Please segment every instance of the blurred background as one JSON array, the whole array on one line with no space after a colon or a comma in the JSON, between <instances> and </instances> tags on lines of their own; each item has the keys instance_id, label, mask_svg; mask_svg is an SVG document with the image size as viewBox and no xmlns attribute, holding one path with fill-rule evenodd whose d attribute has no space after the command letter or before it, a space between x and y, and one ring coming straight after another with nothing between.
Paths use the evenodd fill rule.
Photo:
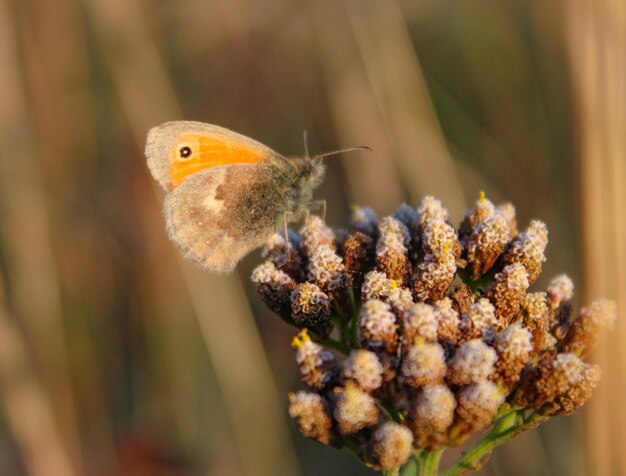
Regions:
<instances>
[{"instance_id":1,"label":"blurred background","mask_svg":"<svg viewBox=\"0 0 626 476\"><path fill-rule=\"evenodd\" d=\"M142 152L148 129L164 121L184 118L214 123L251 136L288 156L304 153L303 130L312 154L354 145L370 145L375 151L328 159L329 175L316 197L327 200L330 224L345 224L352 204L369 204L380 214L390 213L404 200L415 206L424 194L434 194L449 208L456 223L482 189L494 201L511 200L516 206L521 227L534 217L546 221L551 235L539 290L557 273L568 272L577 284L576 307L602 295L616 300L621 313L626 307L626 4L623 0L520 1L332 0L0 0L0 475L367 475L354 456L300 438L286 413L287 391L300 388L290 340L294 331L260 305L249 282L249 272L259 260L258 251L244 260L233 277L213 277L183 262L166 237L160 211L162 195L149 175ZM498 449L482 471L483 475L626 475L626 315L617 326L594 357L603 367L603 381L584 411L568 418L558 418Z\"/></svg>"}]
</instances>

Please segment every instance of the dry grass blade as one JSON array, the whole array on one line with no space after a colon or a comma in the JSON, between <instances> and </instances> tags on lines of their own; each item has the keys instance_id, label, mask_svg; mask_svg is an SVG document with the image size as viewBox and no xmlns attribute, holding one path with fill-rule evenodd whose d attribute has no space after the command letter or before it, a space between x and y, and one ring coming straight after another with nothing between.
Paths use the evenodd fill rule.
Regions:
<instances>
[{"instance_id":1,"label":"dry grass blade","mask_svg":"<svg viewBox=\"0 0 626 476\"><path fill-rule=\"evenodd\" d=\"M214 278L196 270L183 267L182 273L214 367L225 402L245 474L298 474L288 435L279 409L273 382L254 322L245 303L247 299L237 279ZM142 149L148 128L166 120L180 118L180 110L169 78L161 61L155 44L150 35L138 2L118 0L88 0L87 4L116 87L138 146ZM125 56L120 57L113 45L124 44Z\"/></svg>"},{"instance_id":2,"label":"dry grass blade","mask_svg":"<svg viewBox=\"0 0 626 476\"><path fill-rule=\"evenodd\" d=\"M32 476L70 476L78 473L74 469L63 443L62 437L44 388L38 378L29 356L23 337L16 325L14 316L10 315L5 306L5 300L3 292L0 296L0 391L7 420L23 453L25 465ZM4 288L4 279L0 275L0 289Z\"/></svg>"},{"instance_id":3,"label":"dry grass blade","mask_svg":"<svg viewBox=\"0 0 626 476\"><path fill-rule=\"evenodd\" d=\"M63 329L59 285L50 244L49 216L39 168L36 159L34 140L29 121L29 114L21 80L16 35L6 2L0 2L0 68L4 72L0 77L0 140L2 146L2 159L0 163L0 198L2 202L2 230L5 241L8 271L11 284L11 302L16 314L22 321L26 331L33 344L33 363L42 373L44 388L49 390L52 407L64 425L56 430L63 439L52 446L59 449L64 441L72 450L73 457L78 461L79 441L74 402L74 395L70 380L66 342Z\"/></svg>"},{"instance_id":4,"label":"dry grass blade","mask_svg":"<svg viewBox=\"0 0 626 476\"><path fill-rule=\"evenodd\" d=\"M626 308L626 254L623 249L626 238L626 220L624 216L626 173L624 154L626 147L626 94L624 86L626 75L626 9L623 2L618 0L570 2L570 21L569 42L571 69L575 88L580 149L580 173L584 270L587 279L586 296L593 297L607 295L617 301L618 309L623 313ZM588 431L586 453L589 474L626 474L626 455L622 449L626 438L626 417L620 397L626 390L626 323L621 318L603 351L595 357L605 369L605 375L611 375L611 384L601 386L596 397L592 401L587 416Z\"/></svg>"},{"instance_id":5,"label":"dry grass blade","mask_svg":"<svg viewBox=\"0 0 626 476\"><path fill-rule=\"evenodd\" d=\"M399 171L391 161L392 149L382 114L372 96L371 87L362 64L354 59L358 54L358 50L350 31L346 26L345 12L333 1L313 1L308 3L311 25L318 47L319 60L324 70L327 87L327 93L335 128L343 146L347 146L361 143L365 143L375 151L371 154L364 154L359 157L347 157L343 162L350 199L358 203L366 203L378 210L390 210L404 199Z\"/></svg>"},{"instance_id":6,"label":"dry grass blade","mask_svg":"<svg viewBox=\"0 0 626 476\"><path fill-rule=\"evenodd\" d=\"M448 207L454 217L458 216L464 207L462 189L431 102L420 64L411 42L406 22L398 2L394 0L385 4L383 9L377 2L345 2L359 49L375 96L385 122L395 155L399 158L399 167L405 176L410 177L412 194L411 201L416 203L423 194L437 194Z\"/></svg>"}]
</instances>

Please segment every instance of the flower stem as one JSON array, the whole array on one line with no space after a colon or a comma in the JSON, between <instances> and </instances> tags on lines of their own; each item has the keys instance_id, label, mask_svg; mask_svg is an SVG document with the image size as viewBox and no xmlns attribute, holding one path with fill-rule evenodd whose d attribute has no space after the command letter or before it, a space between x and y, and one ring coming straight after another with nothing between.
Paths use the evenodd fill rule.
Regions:
<instances>
[{"instance_id":1,"label":"flower stem","mask_svg":"<svg viewBox=\"0 0 626 476\"><path fill-rule=\"evenodd\" d=\"M328 338L322 342L326 347L334 349L346 355L349 353L349 349L344 343L331 338Z\"/></svg>"},{"instance_id":2,"label":"flower stem","mask_svg":"<svg viewBox=\"0 0 626 476\"><path fill-rule=\"evenodd\" d=\"M400 475L399 468L395 468L393 469L388 471L384 471L383 474L386 476L398 476Z\"/></svg>"},{"instance_id":3,"label":"flower stem","mask_svg":"<svg viewBox=\"0 0 626 476\"><path fill-rule=\"evenodd\" d=\"M444 476L456 476L464 473L468 471L475 471L481 468L485 458L493 449L508 440L521 433L537 426L548 418L536 412L532 412L529 416L518 423L518 418L522 415L518 412L509 412L501 418L491 431L478 444L468 451L449 468L441 474Z\"/></svg>"},{"instance_id":4,"label":"flower stem","mask_svg":"<svg viewBox=\"0 0 626 476\"><path fill-rule=\"evenodd\" d=\"M441 457L444 450L440 448L439 450L429 451L423 451L420 455L418 460L419 466L419 476L437 476Z\"/></svg>"}]
</instances>

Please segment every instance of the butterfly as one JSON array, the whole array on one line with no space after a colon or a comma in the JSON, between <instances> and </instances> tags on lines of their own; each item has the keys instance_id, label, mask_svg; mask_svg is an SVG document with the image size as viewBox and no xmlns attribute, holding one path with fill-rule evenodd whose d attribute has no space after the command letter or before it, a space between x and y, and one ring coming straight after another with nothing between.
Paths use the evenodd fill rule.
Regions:
<instances>
[{"instance_id":1,"label":"butterfly","mask_svg":"<svg viewBox=\"0 0 626 476\"><path fill-rule=\"evenodd\" d=\"M148 134L145 152L150 173L166 192L163 210L168 235L184 256L208 271L218 274L229 274L244 256L257 247L262 246L284 221L296 221L303 216L312 200L313 191L323 180L325 169L321 158L341 151L314 156L287 158L255 140L216 125L189 121L175 121L165 123L151 129ZM370 148L360 147L347 150Z\"/></svg>"}]
</instances>

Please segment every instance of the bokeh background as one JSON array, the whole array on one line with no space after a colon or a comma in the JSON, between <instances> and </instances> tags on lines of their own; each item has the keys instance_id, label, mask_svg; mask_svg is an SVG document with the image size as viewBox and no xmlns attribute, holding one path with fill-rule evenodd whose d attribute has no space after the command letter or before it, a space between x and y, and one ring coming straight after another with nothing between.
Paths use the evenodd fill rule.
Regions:
<instances>
[{"instance_id":1,"label":"bokeh background","mask_svg":"<svg viewBox=\"0 0 626 476\"><path fill-rule=\"evenodd\" d=\"M354 457L300 438L286 414L287 392L299 387L290 341L293 331L260 305L247 278L259 255L248 256L232 277L213 277L182 262L166 237L160 211L161 195L148 173L142 153L147 129L164 121L184 118L219 124L258 139L286 155L303 154L303 130L308 131L308 149L315 153L353 145L370 145L375 151L328 158L329 176L316 195L327 201L329 223L345 224L352 204L366 204L385 215L405 200L415 206L425 193L440 197L457 222L482 189L494 201L512 200L523 227L532 217L546 221L550 231L547 262L537 288L562 271L570 274L577 284L576 306L603 295L617 300L622 319L594 357L603 367L604 380L583 412L568 418L558 418L498 449L482 471L483 475L626 475L626 315L626 3L622 0L476 0L468 2L433 0L0 0L0 475L367 475Z\"/></svg>"}]
</instances>

